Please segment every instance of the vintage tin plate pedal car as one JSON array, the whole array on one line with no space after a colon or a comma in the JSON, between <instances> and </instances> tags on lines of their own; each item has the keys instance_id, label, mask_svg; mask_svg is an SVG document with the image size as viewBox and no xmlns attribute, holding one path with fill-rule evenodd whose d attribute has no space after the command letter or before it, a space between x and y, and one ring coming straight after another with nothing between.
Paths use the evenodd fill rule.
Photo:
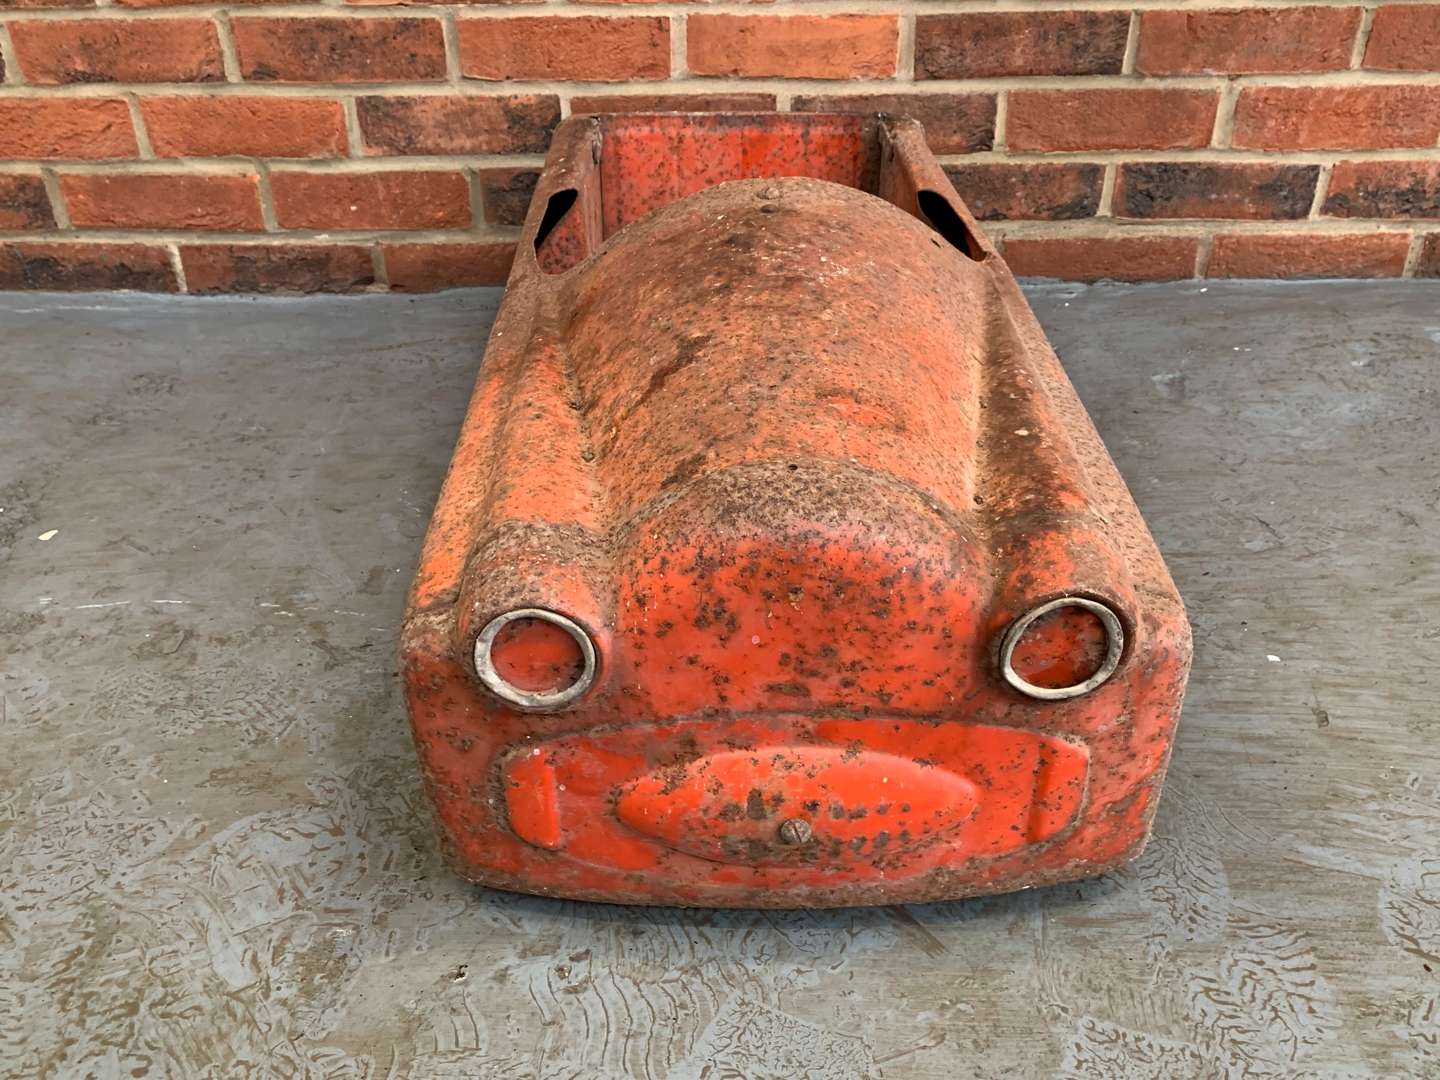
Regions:
<instances>
[{"instance_id":1,"label":"vintage tin plate pedal car","mask_svg":"<svg viewBox=\"0 0 1440 1080\"><path fill-rule=\"evenodd\" d=\"M1189 669L1190 637L1181 602L1139 513L1009 272L933 160L916 123L875 116L785 115L571 118L557 130L422 556L403 631L403 668L418 755L449 863L473 881L523 892L626 903L725 906L824 906L910 902L1010 890L1095 875L1135 857L1147 839Z\"/></svg>"}]
</instances>

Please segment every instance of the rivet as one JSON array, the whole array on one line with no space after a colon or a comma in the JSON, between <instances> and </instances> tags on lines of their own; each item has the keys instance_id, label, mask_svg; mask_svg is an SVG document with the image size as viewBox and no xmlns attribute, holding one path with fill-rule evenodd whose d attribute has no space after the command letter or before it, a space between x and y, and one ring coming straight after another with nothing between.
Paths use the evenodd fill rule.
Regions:
<instances>
[{"instance_id":1,"label":"rivet","mask_svg":"<svg viewBox=\"0 0 1440 1080\"><path fill-rule=\"evenodd\" d=\"M791 818L781 823L778 830L779 840L788 845L799 845L809 842L813 835L813 829L809 822L800 818Z\"/></svg>"}]
</instances>

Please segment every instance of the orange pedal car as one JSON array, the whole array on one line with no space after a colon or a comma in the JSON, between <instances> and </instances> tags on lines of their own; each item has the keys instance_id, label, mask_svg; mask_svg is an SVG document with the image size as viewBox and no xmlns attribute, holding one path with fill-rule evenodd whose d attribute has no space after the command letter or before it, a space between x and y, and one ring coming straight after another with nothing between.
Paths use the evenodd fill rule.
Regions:
<instances>
[{"instance_id":1,"label":"orange pedal car","mask_svg":"<svg viewBox=\"0 0 1440 1080\"><path fill-rule=\"evenodd\" d=\"M575 117L558 128L422 556L403 631L403 664L414 736L449 862L469 879L508 890L624 903L754 907L889 904L1011 890L1095 875L1133 858L1146 843L1190 666L1190 636L1181 601L1140 515L1012 277L932 158L917 123L874 116L777 114Z\"/></svg>"}]
</instances>

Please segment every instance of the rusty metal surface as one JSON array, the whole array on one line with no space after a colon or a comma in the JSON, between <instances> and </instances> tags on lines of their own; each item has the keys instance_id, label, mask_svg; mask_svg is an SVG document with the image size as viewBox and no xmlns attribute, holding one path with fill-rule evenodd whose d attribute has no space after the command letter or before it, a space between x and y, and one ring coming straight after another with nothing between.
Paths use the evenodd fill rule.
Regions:
<instances>
[{"instance_id":1,"label":"rusty metal surface","mask_svg":"<svg viewBox=\"0 0 1440 1080\"><path fill-rule=\"evenodd\" d=\"M1428 1078L1434 1073L1440 940L1440 750L1429 688L1440 675L1440 642L1426 598L1440 592L1434 454L1440 435L1440 329L1433 283L1391 282L1027 289L1028 295L1168 557L1196 628L1195 669L1150 847L1138 861L1091 883L934 905L800 912L619 907L533 898L467 885L440 860L392 659L415 554L460 423L495 296L479 291L419 297L210 300L121 296L0 296L0 1015L0 1076L355 1080L696 1080L723 1067L740 1076L851 1080Z\"/></svg>"},{"instance_id":2,"label":"rusty metal surface","mask_svg":"<svg viewBox=\"0 0 1440 1080\"><path fill-rule=\"evenodd\" d=\"M1094 876L1139 854L1155 809L1189 663L1189 629L1172 582L1129 496L1018 289L929 154L917 125L869 116L576 118L558 130L416 580L402 648L416 743L451 863L473 881L542 894L637 903L737 906L831 906L962 897ZM498 622L517 609L557 612L575 623L591 661L564 654L568 640L498 641ZM511 691L494 677L494 657L538 683ZM1001 639L1033 610L1037 623L1002 650ZM584 672L584 693L544 682Z\"/></svg>"}]
</instances>

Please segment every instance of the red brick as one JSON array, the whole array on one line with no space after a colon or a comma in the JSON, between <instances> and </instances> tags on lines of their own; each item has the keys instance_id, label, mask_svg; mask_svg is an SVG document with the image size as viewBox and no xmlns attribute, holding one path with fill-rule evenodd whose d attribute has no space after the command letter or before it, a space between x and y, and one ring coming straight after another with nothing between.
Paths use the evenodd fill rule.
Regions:
<instances>
[{"instance_id":1,"label":"red brick","mask_svg":"<svg viewBox=\"0 0 1440 1080\"><path fill-rule=\"evenodd\" d=\"M1193 277L1198 249L1198 239L1191 237L1165 236L1151 237L1014 237L1006 239L1003 254L1012 271L1018 276L1047 277L1079 281L1113 280L1129 282L1175 280Z\"/></svg>"},{"instance_id":2,"label":"red brick","mask_svg":"<svg viewBox=\"0 0 1440 1080\"><path fill-rule=\"evenodd\" d=\"M679 93L675 94L620 94L575 96L571 98L571 111L573 115L666 112L750 112L773 111L776 107L776 95L765 93Z\"/></svg>"},{"instance_id":3,"label":"red brick","mask_svg":"<svg viewBox=\"0 0 1440 1080\"><path fill-rule=\"evenodd\" d=\"M1232 143L1237 148L1272 149L1368 149L1432 147L1440 136L1440 86L1374 85L1343 87L1251 87L1243 89L1237 102Z\"/></svg>"},{"instance_id":4,"label":"red brick","mask_svg":"<svg viewBox=\"0 0 1440 1080\"><path fill-rule=\"evenodd\" d=\"M1440 218L1440 161L1341 161L1334 166L1322 212L1330 216L1356 218Z\"/></svg>"},{"instance_id":5,"label":"red brick","mask_svg":"<svg viewBox=\"0 0 1440 1080\"><path fill-rule=\"evenodd\" d=\"M6 10L17 11L51 9L63 9L92 8L96 6L95 0L0 0L0 11Z\"/></svg>"},{"instance_id":6,"label":"red brick","mask_svg":"<svg viewBox=\"0 0 1440 1080\"><path fill-rule=\"evenodd\" d=\"M457 24L462 72L469 77L491 80L522 79L561 79L587 81L655 80L670 74L670 24L666 17L545 16L531 17L461 19Z\"/></svg>"},{"instance_id":7,"label":"red brick","mask_svg":"<svg viewBox=\"0 0 1440 1080\"><path fill-rule=\"evenodd\" d=\"M480 7L494 7L504 3L514 7L518 4L544 4L547 0L344 0L344 3L359 7L408 7L412 4L422 4L427 7L433 4L455 4L455 6ZM595 3L603 3L603 0L595 0Z\"/></svg>"},{"instance_id":8,"label":"red brick","mask_svg":"<svg viewBox=\"0 0 1440 1080\"><path fill-rule=\"evenodd\" d=\"M95 160L134 157L138 152L128 107L124 100L100 98L0 98L0 158L46 160Z\"/></svg>"},{"instance_id":9,"label":"red brick","mask_svg":"<svg viewBox=\"0 0 1440 1080\"><path fill-rule=\"evenodd\" d=\"M0 245L0 289L66 290L73 291L126 289L157 292L176 292L177 284L169 253L164 248L133 244L12 242Z\"/></svg>"},{"instance_id":10,"label":"red brick","mask_svg":"<svg viewBox=\"0 0 1440 1080\"><path fill-rule=\"evenodd\" d=\"M216 30L209 19L81 19L57 21L11 22L9 27L17 61L28 82L36 84L56 84L110 82L143 83L168 82L208 82L224 80L223 62Z\"/></svg>"},{"instance_id":11,"label":"red brick","mask_svg":"<svg viewBox=\"0 0 1440 1080\"><path fill-rule=\"evenodd\" d=\"M946 166L945 171L974 216L983 221L1019 219L1064 220L1092 217L1097 210L1103 178L1103 166L1091 163L982 163Z\"/></svg>"},{"instance_id":12,"label":"red brick","mask_svg":"<svg viewBox=\"0 0 1440 1080\"><path fill-rule=\"evenodd\" d=\"M1311 233L1279 234L1223 234L1215 237L1207 276L1218 278L1369 277L1398 276L1402 271L1409 248L1409 236L1404 233L1371 233L1337 234Z\"/></svg>"},{"instance_id":13,"label":"red brick","mask_svg":"<svg viewBox=\"0 0 1440 1080\"><path fill-rule=\"evenodd\" d=\"M1425 278L1440 278L1440 233L1436 233L1425 236L1422 245L1418 262L1415 269L1415 276Z\"/></svg>"},{"instance_id":14,"label":"red brick","mask_svg":"<svg viewBox=\"0 0 1440 1080\"><path fill-rule=\"evenodd\" d=\"M1432 5L1388 5L1377 8L1363 61L1363 67L1378 70L1407 71L1432 71L1440 69L1440 6Z\"/></svg>"},{"instance_id":15,"label":"red brick","mask_svg":"<svg viewBox=\"0 0 1440 1080\"><path fill-rule=\"evenodd\" d=\"M285 244L281 245L241 244L182 245L180 254L188 292L265 293L279 291L318 292L348 292L364 288L374 282L373 264L369 248L353 245Z\"/></svg>"},{"instance_id":16,"label":"red brick","mask_svg":"<svg viewBox=\"0 0 1440 1080\"><path fill-rule=\"evenodd\" d=\"M229 231L257 231L263 229L257 175L148 174L72 174L59 177L59 185L73 225L84 227L137 228L166 228Z\"/></svg>"},{"instance_id":17,"label":"red brick","mask_svg":"<svg viewBox=\"0 0 1440 1080\"><path fill-rule=\"evenodd\" d=\"M23 174L0 174L0 231L15 231L54 228L55 222L52 207L43 181L39 176Z\"/></svg>"},{"instance_id":18,"label":"red brick","mask_svg":"<svg viewBox=\"0 0 1440 1080\"><path fill-rule=\"evenodd\" d=\"M248 96L206 97L201 96L141 98L140 107L155 155L161 157L208 157L323 158L343 155L347 148L344 114L340 102L313 98L291 98Z\"/></svg>"},{"instance_id":19,"label":"red brick","mask_svg":"<svg viewBox=\"0 0 1440 1080\"><path fill-rule=\"evenodd\" d=\"M346 83L361 82L439 80L445 76L444 44L439 20L433 18L267 17L236 17L231 24L243 78L258 81Z\"/></svg>"},{"instance_id":20,"label":"red brick","mask_svg":"<svg viewBox=\"0 0 1440 1080\"><path fill-rule=\"evenodd\" d=\"M540 174L535 170L527 168L497 168L480 170L478 176L486 222L504 226L519 226L523 223Z\"/></svg>"},{"instance_id":21,"label":"red brick","mask_svg":"<svg viewBox=\"0 0 1440 1080\"><path fill-rule=\"evenodd\" d=\"M1319 166L1258 163L1145 162L1119 166L1114 199L1114 216L1141 219L1296 219L1308 216L1319 175Z\"/></svg>"},{"instance_id":22,"label":"red brick","mask_svg":"<svg viewBox=\"0 0 1440 1080\"><path fill-rule=\"evenodd\" d=\"M536 153L546 151L552 133L560 118L559 98L548 94L505 96L378 96L357 98L357 111L366 154L447 154Z\"/></svg>"},{"instance_id":23,"label":"red brick","mask_svg":"<svg viewBox=\"0 0 1440 1080\"><path fill-rule=\"evenodd\" d=\"M1096 89L1092 90L1014 91L1010 94L1006 137L1010 150L1049 151L1203 148L1211 142L1218 99L1212 91L1168 89Z\"/></svg>"},{"instance_id":24,"label":"red brick","mask_svg":"<svg viewBox=\"0 0 1440 1080\"><path fill-rule=\"evenodd\" d=\"M981 12L918 16L916 23L915 74L917 79L981 78L1014 75L1081 75L1120 74L1131 20L1129 11L1111 11L1034 11L1001 13Z\"/></svg>"},{"instance_id":25,"label":"red brick","mask_svg":"<svg viewBox=\"0 0 1440 1080\"><path fill-rule=\"evenodd\" d=\"M510 242L477 242L454 244L410 244L384 245L383 250L386 270L392 288L407 291L431 291L460 286L501 285L507 280L514 251L514 244Z\"/></svg>"},{"instance_id":26,"label":"red brick","mask_svg":"<svg viewBox=\"0 0 1440 1080\"><path fill-rule=\"evenodd\" d=\"M840 79L894 76L896 68L899 22L894 14L802 15L798 16L699 14L688 16L688 70L699 75Z\"/></svg>"},{"instance_id":27,"label":"red brick","mask_svg":"<svg viewBox=\"0 0 1440 1080\"><path fill-rule=\"evenodd\" d=\"M399 6L440 4L445 5L459 5L483 7L501 5L543 4L547 0L344 0L344 2L353 6Z\"/></svg>"},{"instance_id":28,"label":"red brick","mask_svg":"<svg viewBox=\"0 0 1440 1080\"><path fill-rule=\"evenodd\" d=\"M212 4L213 0L110 0L113 4L121 8L138 9L173 8L208 3ZM243 6L251 6L270 3L289 3L293 0L226 0L226 7Z\"/></svg>"},{"instance_id":29,"label":"red brick","mask_svg":"<svg viewBox=\"0 0 1440 1080\"><path fill-rule=\"evenodd\" d=\"M467 227L472 220L467 178L459 172L413 172L389 171L373 173L330 173L276 172L270 177L277 219L281 227L307 229L418 229Z\"/></svg>"},{"instance_id":30,"label":"red brick","mask_svg":"<svg viewBox=\"0 0 1440 1080\"><path fill-rule=\"evenodd\" d=\"M855 113L885 113L917 119L924 127L928 144L934 153L963 153L989 150L993 146L996 106L995 95L986 93L936 93L932 94L895 93L889 94L837 95L799 95L792 100L792 111L835 111Z\"/></svg>"},{"instance_id":31,"label":"red brick","mask_svg":"<svg viewBox=\"0 0 1440 1080\"><path fill-rule=\"evenodd\" d=\"M1262 8L1186 11L1143 11L1136 65L1138 71L1149 74L1244 73L1330 71L1347 69L1360 17L1359 7L1327 7Z\"/></svg>"}]
</instances>

